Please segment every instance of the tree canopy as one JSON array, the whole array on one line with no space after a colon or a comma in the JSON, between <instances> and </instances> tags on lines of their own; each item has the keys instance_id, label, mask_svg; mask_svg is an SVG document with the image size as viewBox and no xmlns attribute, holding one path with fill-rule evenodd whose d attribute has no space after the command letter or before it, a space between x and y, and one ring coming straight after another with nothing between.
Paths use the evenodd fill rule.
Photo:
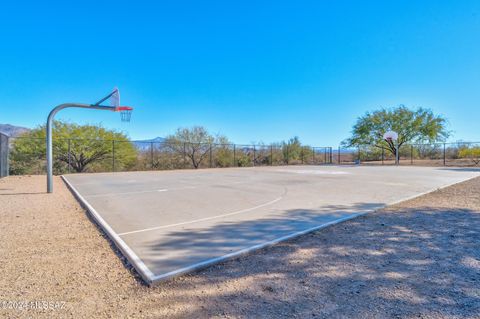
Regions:
<instances>
[{"instance_id":1,"label":"tree canopy","mask_svg":"<svg viewBox=\"0 0 480 319\"><path fill-rule=\"evenodd\" d=\"M136 151L134 147L128 140L126 135L120 132L106 129L99 125L82 125L55 120L53 128L53 141L54 171L61 172L70 169L76 172L83 172L90 168L96 171L109 171L113 169L113 165L120 170L134 165L136 158ZM24 134L18 138L14 139L11 157L12 163L11 168L14 174L29 174L32 167L44 165L46 151L45 146L46 130L44 124ZM112 161L115 154L115 163Z\"/></svg>"},{"instance_id":2,"label":"tree canopy","mask_svg":"<svg viewBox=\"0 0 480 319\"><path fill-rule=\"evenodd\" d=\"M477 166L480 162L480 147L476 146L478 147L464 147L460 148L459 153L460 154L458 154L460 158L470 158Z\"/></svg>"},{"instance_id":3,"label":"tree canopy","mask_svg":"<svg viewBox=\"0 0 480 319\"><path fill-rule=\"evenodd\" d=\"M209 133L207 129L201 126L195 126L190 128L178 128L175 134L171 135L166 138L165 143L169 147L175 152L179 154L183 154L191 163L195 169L199 168L202 163L210 154L212 145L215 144L226 145L230 143L226 137L222 135L214 135Z\"/></svg>"},{"instance_id":4,"label":"tree canopy","mask_svg":"<svg viewBox=\"0 0 480 319\"><path fill-rule=\"evenodd\" d=\"M446 128L447 120L440 115L434 114L432 110L424 108L410 109L403 105L397 107L387 109L385 108L367 113L358 119L351 132L352 136L343 142L342 144L349 147L353 146L370 145L381 148L386 148L394 154L396 153L396 145L391 141L384 141L383 134L390 130L396 131L399 135L398 142L398 148L407 143L429 143L441 141L445 141L448 137L450 132Z\"/></svg>"}]
</instances>

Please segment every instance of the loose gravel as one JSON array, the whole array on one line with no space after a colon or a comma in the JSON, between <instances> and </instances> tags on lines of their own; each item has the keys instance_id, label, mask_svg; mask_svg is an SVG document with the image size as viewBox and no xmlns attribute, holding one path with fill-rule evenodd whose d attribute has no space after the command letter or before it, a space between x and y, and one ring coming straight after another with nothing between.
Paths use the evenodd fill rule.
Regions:
<instances>
[{"instance_id":1,"label":"loose gravel","mask_svg":"<svg viewBox=\"0 0 480 319\"><path fill-rule=\"evenodd\" d=\"M480 177L298 238L225 263L213 266L197 273L180 277L151 288L146 286L88 216L59 178L55 178L55 194L45 194L45 176L12 176L0 180L0 317L11 318L290 318L480 318Z\"/></svg>"}]
</instances>

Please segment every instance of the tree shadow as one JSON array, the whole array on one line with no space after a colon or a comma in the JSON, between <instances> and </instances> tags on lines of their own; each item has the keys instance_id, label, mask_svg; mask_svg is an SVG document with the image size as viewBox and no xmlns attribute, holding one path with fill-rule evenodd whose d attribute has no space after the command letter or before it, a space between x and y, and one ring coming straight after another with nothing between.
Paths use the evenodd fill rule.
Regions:
<instances>
[{"instance_id":1,"label":"tree shadow","mask_svg":"<svg viewBox=\"0 0 480 319\"><path fill-rule=\"evenodd\" d=\"M353 217L361 213L370 211L384 206L384 203L357 203L351 206L337 205L328 205L315 210L305 209L279 210L268 218L245 220L233 220L207 227L200 228L193 225L187 230L172 231L164 234L161 242L153 241L148 244L154 256L169 256L173 251L178 258L163 258L159 261L155 258L142 258L147 265L154 269L162 269L164 273L183 267L226 255L286 236L330 223L342 218Z\"/></svg>"},{"instance_id":2,"label":"tree shadow","mask_svg":"<svg viewBox=\"0 0 480 319\"><path fill-rule=\"evenodd\" d=\"M480 311L480 248L480 213L465 209L448 209L424 207L413 209L405 209L400 212L386 212L374 213L290 240L274 246L254 252L247 256L224 262L168 283L173 295L181 299L188 288L191 293L198 293L198 303L204 306L194 311L185 310L183 317L205 317L224 316L265 318L318 317L323 318L364 317L476 317ZM189 245L199 249L193 253L199 256L207 251L208 242L227 239L239 247L246 238L252 238L266 232L290 227L288 223L317 222L315 212L307 210L290 210L288 221L271 218L258 225L251 221L219 224L212 228L199 231L194 237L184 232L173 232L169 234L170 241L161 244L151 243L154 250L160 254L174 247L184 249ZM373 204L359 204L369 208ZM202 291L209 291L209 295L202 295ZM346 211L340 209L339 216ZM156 289L163 289L161 284Z\"/></svg>"}]
</instances>

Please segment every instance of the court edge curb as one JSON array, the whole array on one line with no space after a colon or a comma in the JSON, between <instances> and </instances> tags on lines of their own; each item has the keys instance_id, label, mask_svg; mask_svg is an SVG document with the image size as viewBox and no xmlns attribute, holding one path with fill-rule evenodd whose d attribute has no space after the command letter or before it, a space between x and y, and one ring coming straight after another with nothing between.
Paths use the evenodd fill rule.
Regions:
<instances>
[{"instance_id":1,"label":"court edge curb","mask_svg":"<svg viewBox=\"0 0 480 319\"><path fill-rule=\"evenodd\" d=\"M445 184L441 186L406 198L391 202L374 209L368 210L364 212L351 215L314 227L278 238L267 242L242 249L238 251L215 258L210 259L199 263L160 275L154 275L143 262L113 230L88 202L82 197L74 187L70 184L65 176L61 175L62 179L73 193L94 219L102 228L109 237L134 267L146 283L150 286L155 285L172 278L189 273L200 270L214 264L232 259L279 243L288 240L337 224L369 214L383 208L420 197L430 193L436 191L479 177L480 176L474 176L461 181Z\"/></svg>"},{"instance_id":2,"label":"court edge curb","mask_svg":"<svg viewBox=\"0 0 480 319\"><path fill-rule=\"evenodd\" d=\"M102 229L106 233L109 238L127 259L140 275L145 282L149 285L153 284L152 283L152 279L154 275L148 268L144 263L116 233L100 215L83 197L68 180L65 176L61 175L62 180L63 180L69 189L94 220Z\"/></svg>"}]
</instances>

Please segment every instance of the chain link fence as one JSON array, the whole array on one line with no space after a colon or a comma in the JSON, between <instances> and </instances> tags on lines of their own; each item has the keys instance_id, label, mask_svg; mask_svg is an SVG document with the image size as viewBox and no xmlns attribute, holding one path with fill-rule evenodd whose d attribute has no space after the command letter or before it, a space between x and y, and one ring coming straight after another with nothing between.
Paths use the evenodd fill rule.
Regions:
<instances>
[{"instance_id":1,"label":"chain link fence","mask_svg":"<svg viewBox=\"0 0 480 319\"><path fill-rule=\"evenodd\" d=\"M95 172L134 171L209 168L267 166L308 164L330 164L332 160L332 149L328 147L314 147L284 144L264 145L216 144L208 144L180 142L158 142L87 139L53 139L53 146L54 163L53 168L55 174ZM46 174L46 159L45 142L44 138L17 137L11 138L10 149L9 170L11 175L40 174Z\"/></svg>"},{"instance_id":2,"label":"chain link fence","mask_svg":"<svg viewBox=\"0 0 480 319\"><path fill-rule=\"evenodd\" d=\"M450 166L471 167L480 166L480 142L458 142L454 143L408 144L400 146L399 151L400 165L437 166ZM395 155L386 147L377 147L369 145L363 145L353 148L344 148L340 147L332 152L333 156L332 164L355 164L384 165L395 165Z\"/></svg>"},{"instance_id":3,"label":"chain link fence","mask_svg":"<svg viewBox=\"0 0 480 319\"><path fill-rule=\"evenodd\" d=\"M204 144L133 141L105 140L92 139L53 139L54 174L93 172L136 171L205 168L240 167L293 165L316 165L329 164L352 165L356 164L377 165L395 165L395 157L389 149L367 145L349 148L314 147L286 144L258 145L224 144ZM414 144L402 145L399 150L400 165L447 166L460 166L471 167L480 166L480 142L459 142L451 143ZM0 176L34 174L46 174L45 150L45 142L44 138L10 137L0 133Z\"/></svg>"}]
</instances>

